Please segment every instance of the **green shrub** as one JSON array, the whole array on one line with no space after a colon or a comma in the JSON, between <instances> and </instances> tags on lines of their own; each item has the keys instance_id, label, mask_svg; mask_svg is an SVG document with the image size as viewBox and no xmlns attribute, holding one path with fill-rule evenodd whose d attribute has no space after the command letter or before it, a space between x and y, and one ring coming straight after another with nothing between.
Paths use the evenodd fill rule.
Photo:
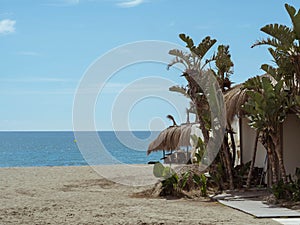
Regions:
<instances>
[{"instance_id":1,"label":"green shrub","mask_svg":"<svg viewBox=\"0 0 300 225\"><path fill-rule=\"evenodd\" d=\"M286 184L281 180L276 184L273 185L271 190L274 195L277 199L281 199L295 201L300 201L300 169L296 167L295 180L294 182L291 178L290 181L290 182Z\"/></svg>"},{"instance_id":2,"label":"green shrub","mask_svg":"<svg viewBox=\"0 0 300 225\"><path fill-rule=\"evenodd\" d=\"M153 173L155 177L162 178L162 189L160 195L163 196L169 196L180 197L184 196L183 191L187 191L188 192L194 190L199 190L199 188L201 192L201 196L206 197L207 195L207 178L204 174L200 174L194 171L190 170L187 171L183 173L177 174L174 170L167 166L167 167L160 163L156 163L153 168Z\"/></svg>"},{"instance_id":3,"label":"green shrub","mask_svg":"<svg viewBox=\"0 0 300 225\"><path fill-rule=\"evenodd\" d=\"M165 178L165 179L170 177L175 173L170 167L166 167L162 164L160 163L156 163L153 168L153 173L155 177L160 178Z\"/></svg>"}]
</instances>

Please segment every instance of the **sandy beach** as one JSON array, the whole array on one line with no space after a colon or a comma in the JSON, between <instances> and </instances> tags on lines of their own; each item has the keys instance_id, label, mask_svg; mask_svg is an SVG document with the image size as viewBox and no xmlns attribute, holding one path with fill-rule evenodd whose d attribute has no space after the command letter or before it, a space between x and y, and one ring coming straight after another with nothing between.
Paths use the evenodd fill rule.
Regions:
<instances>
[{"instance_id":1,"label":"sandy beach","mask_svg":"<svg viewBox=\"0 0 300 225\"><path fill-rule=\"evenodd\" d=\"M0 168L0 189L1 193L0 198L0 224L99 224L204 224L208 225L217 224L279 224L269 219L256 219L251 216L224 206L216 202L212 202L208 200L192 200L184 199L168 200L161 198L156 198L134 197L136 193L146 190L150 186L145 186L135 187L112 182L102 177L90 167L86 166L80 167L42 167L20 168ZM127 177L127 179L138 179L137 175L132 175L136 177ZM113 170L117 166L105 166Z\"/></svg>"}]
</instances>

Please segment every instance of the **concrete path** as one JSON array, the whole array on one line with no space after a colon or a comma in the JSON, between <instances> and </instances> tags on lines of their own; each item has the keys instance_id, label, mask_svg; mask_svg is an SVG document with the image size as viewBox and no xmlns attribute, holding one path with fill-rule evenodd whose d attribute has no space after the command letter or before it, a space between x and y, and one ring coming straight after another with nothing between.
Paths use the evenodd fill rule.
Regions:
<instances>
[{"instance_id":1,"label":"concrete path","mask_svg":"<svg viewBox=\"0 0 300 225\"><path fill-rule=\"evenodd\" d=\"M241 199L238 199L234 200L219 200L219 202L230 207L237 209L254 216L257 218L271 218L286 217L284 218L291 217L299 217L300 219L300 212L281 207L272 206L262 203L262 201L254 200Z\"/></svg>"},{"instance_id":2,"label":"concrete path","mask_svg":"<svg viewBox=\"0 0 300 225\"><path fill-rule=\"evenodd\" d=\"M277 219L272 219L275 221L281 224L286 225L300 225L300 218L275 218Z\"/></svg>"},{"instance_id":3,"label":"concrete path","mask_svg":"<svg viewBox=\"0 0 300 225\"><path fill-rule=\"evenodd\" d=\"M216 200L222 204L246 213L252 215L257 218L269 218L276 222L280 224L287 225L300 225L300 211L297 211L282 207L274 206L265 204L261 199L268 194L267 190L263 189L253 189L255 190L245 192L241 191L237 191L233 192L220 194L216 196L210 196L215 200Z\"/></svg>"}]
</instances>

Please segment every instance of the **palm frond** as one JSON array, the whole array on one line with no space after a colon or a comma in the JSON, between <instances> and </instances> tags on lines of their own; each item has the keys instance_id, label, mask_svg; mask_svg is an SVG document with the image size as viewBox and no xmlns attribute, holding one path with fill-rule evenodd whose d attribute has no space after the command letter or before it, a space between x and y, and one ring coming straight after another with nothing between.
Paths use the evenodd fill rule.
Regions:
<instances>
[{"instance_id":1,"label":"palm frond","mask_svg":"<svg viewBox=\"0 0 300 225\"><path fill-rule=\"evenodd\" d=\"M279 80L282 78L278 76L277 69L272 66L267 64L263 64L261 67L261 69L265 71L267 74L271 75L274 79Z\"/></svg>"},{"instance_id":2,"label":"palm frond","mask_svg":"<svg viewBox=\"0 0 300 225\"><path fill-rule=\"evenodd\" d=\"M299 9L297 13L296 10L294 7L287 4L285 4L285 7L292 21L294 28L295 33L296 35L296 39L299 40L300 40L300 11Z\"/></svg>"},{"instance_id":3,"label":"palm frond","mask_svg":"<svg viewBox=\"0 0 300 225\"><path fill-rule=\"evenodd\" d=\"M169 51L169 54L175 56L175 58L168 64L167 69L168 69L178 63L183 64L186 70L187 70L195 68L199 68L200 66L201 61L195 54L187 53L177 49L174 49Z\"/></svg>"},{"instance_id":4,"label":"palm frond","mask_svg":"<svg viewBox=\"0 0 300 225\"><path fill-rule=\"evenodd\" d=\"M169 91L176 92L181 94L185 96L185 97L189 97L189 96L187 92L186 88L185 88L181 86L175 85L177 86L173 86L169 88Z\"/></svg>"},{"instance_id":5,"label":"palm frond","mask_svg":"<svg viewBox=\"0 0 300 225\"><path fill-rule=\"evenodd\" d=\"M169 54L175 56L175 58L168 64L167 69L168 69L178 63L182 63L180 64L184 65L185 69L188 69L191 65L191 60L190 62L191 54L189 54L177 49L174 49L169 51Z\"/></svg>"},{"instance_id":6,"label":"palm frond","mask_svg":"<svg viewBox=\"0 0 300 225\"><path fill-rule=\"evenodd\" d=\"M212 39L208 36L204 38L200 44L199 42L199 44L193 51L195 54L201 58L203 58L206 54L217 41L216 39Z\"/></svg>"},{"instance_id":7,"label":"palm frond","mask_svg":"<svg viewBox=\"0 0 300 225\"><path fill-rule=\"evenodd\" d=\"M251 47L251 48L262 45L268 45L272 46L276 48L281 47L281 45L279 41L277 39L273 38L266 38L268 39L257 40Z\"/></svg>"},{"instance_id":8,"label":"palm frond","mask_svg":"<svg viewBox=\"0 0 300 225\"><path fill-rule=\"evenodd\" d=\"M217 41L216 39L210 39L212 38L208 36L203 39L201 43L200 42L198 46L195 46L193 41L190 37L185 35L186 34L180 34L179 37L186 43L186 47L190 49L191 52L197 55L200 59L204 58L205 55Z\"/></svg>"},{"instance_id":9,"label":"palm frond","mask_svg":"<svg viewBox=\"0 0 300 225\"><path fill-rule=\"evenodd\" d=\"M182 40L187 44L186 47L190 49L194 47L194 43L192 39L188 36L186 36L186 35L182 33L183 34L179 34L179 36L181 39Z\"/></svg>"},{"instance_id":10,"label":"palm frond","mask_svg":"<svg viewBox=\"0 0 300 225\"><path fill-rule=\"evenodd\" d=\"M284 25L276 24L270 24L260 28L262 29L260 30L269 35L273 38L277 39L282 45L292 45L295 39L295 35L294 31L290 28Z\"/></svg>"}]
</instances>

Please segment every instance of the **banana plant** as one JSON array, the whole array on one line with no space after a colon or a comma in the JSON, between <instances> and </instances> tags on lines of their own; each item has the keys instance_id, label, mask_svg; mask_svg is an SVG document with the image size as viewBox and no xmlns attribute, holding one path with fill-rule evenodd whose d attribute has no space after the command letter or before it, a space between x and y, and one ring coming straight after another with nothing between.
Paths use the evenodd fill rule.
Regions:
<instances>
[{"instance_id":1,"label":"banana plant","mask_svg":"<svg viewBox=\"0 0 300 225\"><path fill-rule=\"evenodd\" d=\"M230 81L230 77L232 73L233 75L233 71L232 69L234 65L231 59L231 56L229 52L229 46L227 45L219 45L218 48L217 54L213 56L213 59L215 59L215 63L217 71L215 74L215 75L218 80L219 85L221 88L223 92L231 87L232 82Z\"/></svg>"},{"instance_id":2,"label":"banana plant","mask_svg":"<svg viewBox=\"0 0 300 225\"><path fill-rule=\"evenodd\" d=\"M211 57L207 57L208 52L210 51L217 41L209 36L205 37L200 43L196 45L191 37L180 33L179 38L184 41L189 52L185 52L174 49L168 52L169 54L175 57L168 66L168 69L176 64L180 64L184 66L183 76L187 81L187 87L174 86L169 89L172 91L178 92L186 96L189 96L195 107L197 116L203 136L203 144L206 145L210 138L218 137L224 134L219 135L218 132L222 133L220 129L213 129L211 128L225 127L220 125L221 122L211 118L212 112L216 116L217 112L211 111L220 108L215 103L219 103L218 99L223 98L223 92L231 87L230 75L233 73L233 65L229 51L229 46L223 45L218 46L217 53L212 54ZM227 153L226 157L228 177L230 181L230 188L233 188L233 179L229 149L222 147L223 151ZM219 93L215 93L215 86L219 85L222 91ZM210 137L209 132L214 130L214 135ZM210 153L210 159L214 153ZM210 103L208 103L208 98L210 99ZM212 68L211 63L215 66Z\"/></svg>"},{"instance_id":3,"label":"banana plant","mask_svg":"<svg viewBox=\"0 0 300 225\"><path fill-rule=\"evenodd\" d=\"M276 80L277 84L273 84L268 78L254 78L246 82L246 88L250 90L247 93L249 97L248 101L244 106L244 111L249 115L250 121L250 125L262 134L263 140L267 147L272 169L274 169L273 175L276 175L273 157L277 156L279 161L279 169L284 182L286 183L286 178L281 146L280 133L280 126L286 118L287 111L293 111L300 116L300 103L299 99L300 91L300 10L297 11L293 6L285 3L285 8L290 18L292 25L291 27L281 24L269 24L261 28L261 31L269 36L264 39L256 41L252 47L263 45L269 46L268 50L271 55L276 66L264 64L260 68ZM273 176L273 183L277 178Z\"/></svg>"},{"instance_id":4,"label":"banana plant","mask_svg":"<svg viewBox=\"0 0 300 225\"><path fill-rule=\"evenodd\" d=\"M250 121L249 125L257 131L257 133L261 133L265 140L261 141L267 145L265 145L271 162L271 166L273 173L273 183L277 183L276 164L275 158L278 158L280 173L285 184L287 182L286 173L283 158L283 153L282 149L280 131L282 124L286 118L287 115L293 104L289 101L288 94L284 89L284 81L280 80L274 85L269 77L254 77L245 82L244 87L249 98L247 102L243 105L243 109Z\"/></svg>"},{"instance_id":5,"label":"banana plant","mask_svg":"<svg viewBox=\"0 0 300 225\"><path fill-rule=\"evenodd\" d=\"M277 80L283 79L287 90L288 88L293 95L299 95L300 91L299 85L300 83L300 11L297 12L295 8L291 5L285 4L285 8L289 15L293 25L291 28L285 25L274 23L276 24L269 24L261 28L261 31L265 33L270 36L268 38L256 41L252 47L263 45L267 45L269 46L268 50L277 66L277 67L272 66L264 63L261 67L264 71L271 75Z\"/></svg>"},{"instance_id":6,"label":"banana plant","mask_svg":"<svg viewBox=\"0 0 300 225\"><path fill-rule=\"evenodd\" d=\"M204 79L204 69L209 62L214 59L203 60L207 53L216 42L216 40L206 36L196 47L193 40L188 36L184 34L180 34L179 37L186 43L186 47L191 51L186 52L176 49L170 50L169 54L175 57L170 63L167 68L168 69L178 63L184 66L183 76L187 81L188 83L186 87L171 87L169 90L179 92L185 95L187 94L196 107L197 115L199 119L200 123L200 127L202 131L204 139L207 144L209 137L209 129L210 121L203 115L209 115L209 105L204 93L206 92L203 89L199 84L201 82L200 79Z\"/></svg>"}]
</instances>

